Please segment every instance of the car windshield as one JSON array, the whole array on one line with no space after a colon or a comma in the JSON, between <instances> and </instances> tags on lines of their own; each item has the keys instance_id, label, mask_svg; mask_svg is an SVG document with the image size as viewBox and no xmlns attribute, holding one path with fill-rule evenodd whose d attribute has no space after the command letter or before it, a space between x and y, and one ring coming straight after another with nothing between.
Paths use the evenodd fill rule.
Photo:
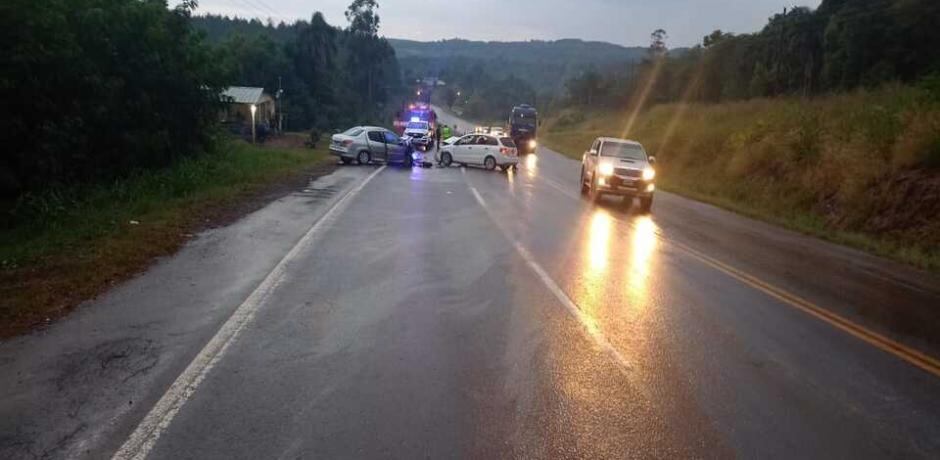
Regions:
<instances>
[{"instance_id":1,"label":"car windshield","mask_svg":"<svg viewBox=\"0 0 940 460\"><path fill-rule=\"evenodd\" d=\"M647 158L646 153L640 145L617 142L605 142L601 149L600 156L611 157L616 157L624 159L641 160L646 160Z\"/></svg>"},{"instance_id":2,"label":"car windshield","mask_svg":"<svg viewBox=\"0 0 940 460\"><path fill-rule=\"evenodd\" d=\"M355 128L351 128L341 134L348 136L353 137L359 136L363 131L363 129L358 127L353 127Z\"/></svg>"},{"instance_id":3,"label":"car windshield","mask_svg":"<svg viewBox=\"0 0 940 460\"><path fill-rule=\"evenodd\" d=\"M407 124L407 129L414 130L427 130L428 128L428 123L424 122L411 122Z\"/></svg>"}]
</instances>

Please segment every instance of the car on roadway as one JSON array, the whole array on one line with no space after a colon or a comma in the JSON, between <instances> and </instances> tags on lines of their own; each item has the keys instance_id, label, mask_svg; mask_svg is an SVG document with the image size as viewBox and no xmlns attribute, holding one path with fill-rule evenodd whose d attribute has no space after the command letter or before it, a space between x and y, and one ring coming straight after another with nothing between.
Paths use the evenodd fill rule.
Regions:
<instances>
[{"instance_id":1,"label":"car on roadway","mask_svg":"<svg viewBox=\"0 0 940 460\"><path fill-rule=\"evenodd\" d=\"M428 121L412 120L406 124L403 137L409 138L412 145L418 148L428 150L433 143L433 130L431 125Z\"/></svg>"},{"instance_id":2,"label":"car on roadway","mask_svg":"<svg viewBox=\"0 0 940 460\"><path fill-rule=\"evenodd\" d=\"M414 165L414 148L408 141L400 137L390 130L381 127L369 126L357 126L346 131L332 136L330 146L330 154L339 157L344 164L350 164L355 161L363 165L378 161L389 163L401 163L408 167Z\"/></svg>"},{"instance_id":3,"label":"car on roadway","mask_svg":"<svg viewBox=\"0 0 940 460\"><path fill-rule=\"evenodd\" d=\"M451 145L443 146L440 157L442 165L447 166L453 164L481 166L488 170L493 170L498 167L505 171L516 166L519 161L517 148L512 139L506 136L501 137L484 134L470 134L461 137Z\"/></svg>"},{"instance_id":4,"label":"car on roadway","mask_svg":"<svg viewBox=\"0 0 940 460\"><path fill-rule=\"evenodd\" d=\"M589 195L594 202L599 201L603 195L624 196L625 203L632 204L634 196L639 199L641 212L649 212L652 206L655 189L655 157L649 156L641 144L635 141L608 137L600 137L595 140L588 151L583 154L580 181L582 194Z\"/></svg>"}]
</instances>

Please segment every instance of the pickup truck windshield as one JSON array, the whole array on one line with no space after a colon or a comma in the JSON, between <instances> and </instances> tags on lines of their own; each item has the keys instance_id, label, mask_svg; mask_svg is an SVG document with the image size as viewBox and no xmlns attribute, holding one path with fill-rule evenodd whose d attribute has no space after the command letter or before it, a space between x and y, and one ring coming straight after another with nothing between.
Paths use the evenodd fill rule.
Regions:
<instances>
[{"instance_id":1,"label":"pickup truck windshield","mask_svg":"<svg viewBox=\"0 0 940 460\"><path fill-rule=\"evenodd\" d=\"M407 124L407 129L414 130L428 130L428 124L425 122L412 122Z\"/></svg>"},{"instance_id":2,"label":"pickup truck windshield","mask_svg":"<svg viewBox=\"0 0 940 460\"><path fill-rule=\"evenodd\" d=\"M633 144L607 142L602 145L600 156L615 157L626 159L639 160L647 161L647 157L646 153L640 145Z\"/></svg>"}]
</instances>

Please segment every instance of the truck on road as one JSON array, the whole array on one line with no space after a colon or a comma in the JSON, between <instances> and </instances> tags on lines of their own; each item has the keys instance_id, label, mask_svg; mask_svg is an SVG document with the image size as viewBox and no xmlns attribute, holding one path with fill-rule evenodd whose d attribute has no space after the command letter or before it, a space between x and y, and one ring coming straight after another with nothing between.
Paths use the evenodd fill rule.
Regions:
<instances>
[{"instance_id":1,"label":"truck on road","mask_svg":"<svg viewBox=\"0 0 940 460\"><path fill-rule=\"evenodd\" d=\"M535 108L527 104L522 104L517 106L513 107L509 121L509 134L515 143L520 154L536 153L537 144L538 114Z\"/></svg>"}]
</instances>

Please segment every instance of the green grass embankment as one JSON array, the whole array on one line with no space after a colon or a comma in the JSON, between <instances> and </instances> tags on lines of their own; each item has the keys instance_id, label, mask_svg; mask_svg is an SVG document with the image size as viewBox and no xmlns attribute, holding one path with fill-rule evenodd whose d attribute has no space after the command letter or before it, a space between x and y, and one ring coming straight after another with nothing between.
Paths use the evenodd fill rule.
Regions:
<instances>
[{"instance_id":1,"label":"green grass embankment","mask_svg":"<svg viewBox=\"0 0 940 460\"><path fill-rule=\"evenodd\" d=\"M720 104L659 105L638 114L627 136L643 143L658 160L659 183L664 189L820 237L862 249L931 270L940 270L940 105L924 91L912 87L891 86L886 88L810 99L791 98L755 100ZM544 144L578 160L596 136L623 136L631 115L630 111L593 113L569 110L547 120L540 136Z\"/></svg>"},{"instance_id":2,"label":"green grass embankment","mask_svg":"<svg viewBox=\"0 0 940 460\"><path fill-rule=\"evenodd\" d=\"M260 148L241 142L232 142L218 152L183 161L168 169L144 172L109 184L69 188L21 199L12 209L6 209L6 219L0 230L0 338L13 335L61 316L82 301L92 298L106 288L143 270L157 257L172 254L195 232L207 226L224 223L264 203L267 196L288 191L292 185L306 180L310 172L320 164L327 168L330 161L325 149L311 150L299 148Z\"/></svg>"}]
</instances>

